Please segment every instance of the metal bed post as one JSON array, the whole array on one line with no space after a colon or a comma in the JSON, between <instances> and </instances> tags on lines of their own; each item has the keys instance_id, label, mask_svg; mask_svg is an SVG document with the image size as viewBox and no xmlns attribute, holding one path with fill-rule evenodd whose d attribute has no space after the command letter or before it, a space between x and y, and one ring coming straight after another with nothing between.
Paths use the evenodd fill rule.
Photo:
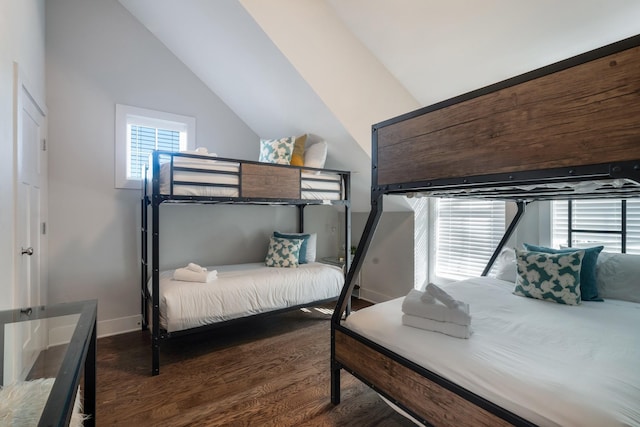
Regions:
<instances>
[{"instance_id":1,"label":"metal bed post","mask_svg":"<svg viewBox=\"0 0 640 427\"><path fill-rule=\"evenodd\" d=\"M484 269L481 276L487 276L491 269L494 263L502 249L515 230L522 217L525 212L526 202L524 201L517 201L517 211L509 226L498 244L491 257Z\"/></svg>"},{"instance_id":2,"label":"metal bed post","mask_svg":"<svg viewBox=\"0 0 640 427\"><path fill-rule=\"evenodd\" d=\"M144 178L142 182L141 215L141 284L141 330L148 330L148 318L147 305L148 293L146 286L148 279L148 225L148 216L147 207L149 202L147 193L148 165L145 165L144 170Z\"/></svg>"},{"instance_id":3,"label":"metal bed post","mask_svg":"<svg viewBox=\"0 0 640 427\"><path fill-rule=\"evenodd\" d=\"M344 186L344 198L346 201L344 206L345 210L345 228L344 232L345 252L345 283L350 283L348 277L348 272L351 266L351 225L352 227L351 220L350 193L350 174L345 174L343 178ZM347 305L345 311L345 316L349 316L351 309L351 291L347 300Z\"/></svg>"},{"instance_id":4,"label":"metal bed post","mask_svg":"<svg viewBox=\"0 0 640 427\"><path fill-rule=\"evenodd\" d=\"M304 209L306 205L297 205L298 215L298 233L303 233L304 231Z\"/></svg>"},{"instance_id":5,"label":"metal bed post","mask_svg":"<svg viewBox=\"0 0 640 427\"><path fill-rule=\"evenodd\" d=\"M161 201L159 196L160 192L160 182L159 184L160 171L159 152L153 152L152 209L152 344L152 375L158 375L160 363L159 358L160 343L159 306L159 209Z\"/></svg>"},{"instance_id":6,"label":"metal bed post","mask_svg":"<svg viewBox=\"0 0 640 427\"><path fill-rule=\"evenodd\" d=\"M342 317L342 313L346 312L351 296L354 285L354 278L359 272L364 258L372 240L378 223L383 210L383 196L382 192L376 192L371 203L372 207L366 224L352 263L348 270L346 281L333 314L331 322L331 401L334 405L340 403L340 371L342 368L335 358L335 327L340 324Z\"/></svg>"}]
</instances>

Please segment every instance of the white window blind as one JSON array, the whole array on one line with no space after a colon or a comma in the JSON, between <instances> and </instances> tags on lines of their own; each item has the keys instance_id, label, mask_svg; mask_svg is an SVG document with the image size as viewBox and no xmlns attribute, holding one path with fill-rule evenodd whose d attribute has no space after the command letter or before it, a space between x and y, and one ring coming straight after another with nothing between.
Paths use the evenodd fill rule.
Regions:
<instances>
[{"instance_id":1,"label":"white window blind","mask_svg":"<svg viewBox=\"0 0 640 427\"><path fill-rule=\"evenodd\" d=\"M155 149L174 152L195 148L195 118L135 107L116 104L116 131L115 184L116 188L140 188L140 182L143 177L144 165L148 162L149 154Z\"/></svg>"},{"instance_id":2,"label":"white window blind","mask_svg":"<svg viewBox=\"0 0 640 427\"><path fill-rule=\"evenodd\" d=\"M556 249L562 246L583 247L598 245L605 246L604 252L621 252L624 240L626 253L640 254L640 200L632 199L626 201L626 215L624 214L622 201L618 199L596 199L592 200L572 200L572 216L569 218L569 201L552 201L552 244ZM571 242L569 242L569 219L572 226ZM626 220L626 231L623 230L623 220Z\"/></svg>"},{"instance_id":3,"label":"white window blind","mask_svg":"<svg viewBox=\"0 0 640 427\"><path fill-rule=\"evenodd\" d=\"M438 277L455 280L459 280L480 275L505 232L505 203L500 201L457 199L439 199L437 203L436 236L436 260L435 273Z\"/></svg>"},{"instance_id":4,"label":"white window blind","mask_svg":"<svg viewBox=\"0 0 640 427\"><path fill-rule=\"evenodd\" d=\"M127 179L141 179L143 176L144 165L148 164L149 156L155 149L174 152L180 150L182 146L186 148L186 142L181 144L181 138L184 142L186 138L186 132L150 127L141 126L134 124L127 124L127 139L130 150L130 154L127 159Z\"/></svg>"}]
</instances>

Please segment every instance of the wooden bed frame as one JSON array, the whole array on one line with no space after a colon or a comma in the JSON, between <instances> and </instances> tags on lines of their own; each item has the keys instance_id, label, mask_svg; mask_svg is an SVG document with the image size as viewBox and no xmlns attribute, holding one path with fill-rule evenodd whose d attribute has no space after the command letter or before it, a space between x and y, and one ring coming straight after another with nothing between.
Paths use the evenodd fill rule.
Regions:
<instances>
[{"instance_id":1,"label":"wooden bed frame","mask_svg":"<svg viewBox=\"0 0 640 427\"><path fill-rule=\"evenodd\" d=\"M435 197L482 197L515 201L519 210L484 272L488 272L497 255L515 228L527 203L535 200L609 197L626 198L640 195L640 39L639 35L389 120L373 126L371 211L332 319L331 380L331 399L334 404L340 403L340 371L348 371L412 416L426 425L485 426L534 424L421 367L343 326L342 320L364 258L383 210L382 202L384 194L405 194L420 193ZM599 188L591 187L585 192L579 184L588 181L603 182Z\"/></svg>"},{"instance_id":2,"label":"wooden bed frame","mask_svg":"<svg viewBox=\"0 0 640 427\"><path fill-rule=\"evenodd\" d=\"M209 331L225 326L301 308L323 304L337 300L335 298L312 302L207 325L173 332L168 332L160 327L160 302L159 298L160 270L160 207L168 203L195 204L292 205L298 207L297 224L298 232L304 232L304 209L308 206L328 204L342 206L344 210L345 232L344 237L345 247L350 247L351 212L350 203L350 172L337 170L290 166L215 157L216 161L239 163L238 172L232 172L238 176L238 197L220 196L200 196L169 194L162 193L160 187L160 169L162 160L171 162L173 178L173 159L180 157L184 158L213 160L213 157L190 154L154 151L149 166L152 171L151 186L148 185L149 174L145 173L142 192L141 208L141 322L143 331L151 327L152 375L158 375L160 371L160 345L162 341L178 336ZM302 178L302 170L320 171L340 176L340 200L302 199L302 180L315 178ZM210 171L196 167L181 167L181 169L205 174ZM198 183L172 181L170 187L173 193L173 185L202 185ZM148 290L147 286L150 276L152 283L152 293Z\"/></svg>"}]
</instances>

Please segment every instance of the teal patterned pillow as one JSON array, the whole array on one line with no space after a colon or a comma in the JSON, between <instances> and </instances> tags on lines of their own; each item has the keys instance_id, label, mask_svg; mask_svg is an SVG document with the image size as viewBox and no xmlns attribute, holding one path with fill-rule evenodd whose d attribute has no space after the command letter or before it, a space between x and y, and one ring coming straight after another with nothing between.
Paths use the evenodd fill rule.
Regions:
<instances>
[{"instance_id":1,"label":"teal patterned pillow","mask_svg":"<svg viewBox=\"0 0 640 427\"><path fill-rule=\"evenodd\" d=\"M291 160L295 141L295 137L284 137L286 138L274 139L261 139L260 144L260 149L259 162L289 165Z\"/></svg>"},{"instance_id":2,"label":"teal patterned pillow","mask_svg":"<svg viewBox=\"0 0 640 427\"><path fill-rule=\"evenodd\" d=\"M288 268L293 267L298 267L299 263L299 253L303 240L301 239L289 239L285 238L271 237L270 240L268 252L265 261L266 266L271 267L284 267Z\"/></svg>"},{"instance_id":3,"label":"teal patterned pillow","mask_svg":"<svg viewBox=\"0 0 640 427\"><path fill-rule=\"evenodd\" d=\"M302 244L300 248L299 255L299 264L304 264L309 262L307 258L308 257L307 252L308 243L310 240L311 234L295 233L281 233L275 230L273 234L274 237L290 239L302 239Z\"/></svg>"},{"instance_id":4,"label":"teal patterned pillow","mask_svg":"<svg viewBox=\"0 0 640 427\"><path fill-rule=\"evenodd\" d=\"M516 295L551 301L569 305L577 305L581 303L580 274L584 254L583 250L567 253L553 254L538 252L524 251L516 249L517 278L514 293Z\"/></svg>"},{"instance_id":5,"label":"teal patterned pillow","mask_svg":"<svg viewBox=\"0 0 640 427\"><path fill-rule=\"evenodd\" d=\"M578 250L584 250L585 254L582 261L580 285L582 301L604 301L598 295L598 291L596 281L596 270L597 260L600 253L604 248L604 246L599 246L587 248L576 248L556 249L533 245L525 243L523 245L525 250L532 251L555 254L562 253L574 252Z\"/></svg>"}]
</instances>

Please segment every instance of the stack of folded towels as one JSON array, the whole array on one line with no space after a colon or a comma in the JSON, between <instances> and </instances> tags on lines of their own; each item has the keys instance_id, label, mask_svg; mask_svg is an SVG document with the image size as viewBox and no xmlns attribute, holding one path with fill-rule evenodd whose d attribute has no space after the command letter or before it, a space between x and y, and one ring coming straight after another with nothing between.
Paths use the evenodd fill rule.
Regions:
<instances>
[{"instance_id":1,"label":"stack of folded towels","mask_svg":"<svg viewBox=\"0 0 640 427\"><path fill-rule=\"evenodd\" d=\"M468 304L456 300L436 285L429 283L424 292L415 289L410 291L403 301L402 308L403 314L401 322L405 325L441 333L460 338L469 338L472 332L471 327L471 318Z\"/></svg>"},{"instance_id":2,"label":"stack of folded towels","mask_svg":"<svg viewBox=\"0 0 640 427\"><path fill-rule=\"evenodd\" d=\"M205 283L213 281L217 278L217 270L207 271L207 269L202 267L197 264L193 263L189 263L186 267L175 269L173 277L174 280L194 282L201 282Z\"/></svg>"}]
</instances>

